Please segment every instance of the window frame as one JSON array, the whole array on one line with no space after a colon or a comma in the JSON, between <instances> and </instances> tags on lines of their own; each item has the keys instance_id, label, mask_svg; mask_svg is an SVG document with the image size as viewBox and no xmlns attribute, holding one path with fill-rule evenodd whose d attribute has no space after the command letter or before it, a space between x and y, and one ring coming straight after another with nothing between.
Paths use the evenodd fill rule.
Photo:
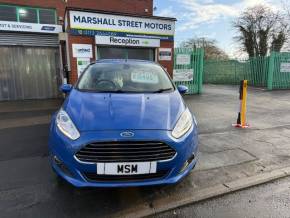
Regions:
<instances>
[{"instance_id":1,"label":"window frame","mask_svg":"<svg viewBox=\"0 0 290 218\"><path fill-rule=\"evenodd\" d=\"M17 11L17 22L26 23L30 23L28 22L24 22L20 21L21 17L20 19L20 13L19 11L23 9L26 10L24 9L33 10L36 12L36 22L33 24L38 24L39 22L39 14L37 9L36 8L24 7L16 7Z\"/></svg>"},{"instance_id":2,"label":"window frame","mask_svg":"<svg viewBox=\"0 0 290 218\"><path fill-rule=\"evenodd\" d=\"M13 6L14 5L0 4L0 8L1 6L6 7L15 8L16 10L16 21L12 21L0 20L0 21L13 22L18 22L19 18L18 20L19 16L18 18L18 11L17 7Z\"/></svg>"},{"instance_id":3,"label":"window frame","mask_svg":"<svg viewBox=\"0 0 290 218\"><path fill-rule=\"evenodd\" d=\"M44 10L53 11L54 13L54 23L52 24L46 24L49 25L57 25L57 14L56 9L52 8L42 8L36 7L24 6L8 4L1 4L0 2L0 8L1 6L6 7L12 7L16 8L16 15L17 19L16 19L17 21L15 22L25 23L20 21L20 15L19 10L22 9L32 9L36 10L37 16L37 23L34 24L41 24L40 22L40 18L39 14L40 10Z\"/></svg>"},{"instance_id":4,"label":"window frame","mask_svg":"<svg viewBox=\"0 0 290 218\"><path fill-rule=\"evenodd\" d=\"M38 8L37 12L38 10L38 23L41 24L40 21L40 13L41 9L43 11L53 11L54 13L54 25L58 24L57 23L57 17L56 10L54 9L42 8Z\"/></svg>"},{"instance_id":5,"label":"window frame","mask_svg":"<svg viewBox=\"0 0 290 218\"><path fill-rule=\"evenodd\" d=\"M134 47L122 46L104 45L97 45L96 48L97 53L97 57L96 60L102 59L101 56L101 49L112 48L118 48L123 49L122 53L124 56L125 57L120 59L129 59L129 50L132 49L138 49L142 50L142 49L146 50L151 50L152 52L153 53L149 53L149 61L156 62L156 55L155 57L156 48L150 47ZM146 60L148 59L143 59Z\"/></svg>"}]
</instances>

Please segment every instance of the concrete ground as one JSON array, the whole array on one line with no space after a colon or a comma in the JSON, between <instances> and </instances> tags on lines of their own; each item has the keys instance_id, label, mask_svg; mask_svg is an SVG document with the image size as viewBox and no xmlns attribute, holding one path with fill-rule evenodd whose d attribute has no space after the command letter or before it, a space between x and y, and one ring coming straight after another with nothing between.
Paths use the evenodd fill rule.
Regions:
<instances>
[{"instance_id":1,"label":"concrete ground","mask_svg":"<svg viewBox=\"0 0 290 218\"><path fill-rule=\"evenodd\" d=\"M283 179L273 182L250 188L246 190L235 192L228 195L212 199L165 212L151 217L154 218L163 218L167 217L176 218L204 218L208 217L221 218L253 218L258 217L269 218L278 217L289 218L290 216L290 177L288 177Z\"/></svg>"},{"instance_id":2,"label":"concrete ground","mask_svg":"<svg viewBox=\"0 0 290 218\"><path fill-rule=\"evenodd\" d=\"M185 97L187 103L196 116L199 123L200 159L197 168L179 184L172 186L117 189L76 189L69 186L58 184L48 164L47 155L47 142L48 124L50 115L59 105L60 101L52 101L45 105L27 101L22 107L22 103L0 103L0 150L0 170L1 174L0 185L0 209L1 217L95 217L99 216L120 217L134 217L150 215L185 204L197 201L282 177L290 174L290 149L289 145L290 131L290 90L269 92L259 89L249 88L248 107L248 122L252 128L243 130L233 128L231 124L236 121L239 106L238 93L238 87L232 86L215 86L211 85L204 88L204 94Z\"/></svg>"}]
</instances>

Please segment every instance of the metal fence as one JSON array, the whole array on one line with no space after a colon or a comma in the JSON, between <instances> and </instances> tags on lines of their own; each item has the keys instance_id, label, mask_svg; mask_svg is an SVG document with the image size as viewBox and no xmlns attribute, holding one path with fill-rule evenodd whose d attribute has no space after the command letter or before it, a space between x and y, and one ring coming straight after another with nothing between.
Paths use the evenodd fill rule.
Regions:
<instances>
[{"instance_id":1,"label":"metal fence","mask_svg":"<svg viewBox=\"0 0 290 218\"><path fill-rule=\"evenodd\" d=\"M240 81L245 79L248 80L250 85L257 86L265 86L267 83L268 62L267 58L261 57L256 58L252 58L247 60L225 60L227 61L214 60L206 61L204 69L204 83L223 84L231 84L236 85L240 83Z\"/></svg>"},{"instance_id":2,"label":"metal fence","mask_svg":"<svg viewBox=\"0 0 290 218\"><path fill-rule=\"evenodd\" d=\"M279 53L273 52L275 53L272 53L269 59L269 67L268 78L268 82L267 86L269 90L276 89L290 89L290 53Z\"/></svg>"},{"instance_id":3,"label":"metal fence","mask_svg":"<svg viewBox=\"0 0 290 218\"><path fill-rule=\"evenodd\" d=\"M188 94L192 94L201 93L202 91L203 78L204 56L204 50L202 49L180 48L175 48L174 53L174 66L173 79L176 85L186 85L189 89L189 90Z\"/></svg>"},{"instance_id":4,"label":"metal fence","mask_svg":"<svg viewBox=\"0 0 290 218\"><path fill-rule=\"evenodd\" d=\"M290 89L290 53L279 53L273 52L270 56L266 57L260 57L252 58L244 60L227 60L223 61L219 60L211 60L205 61L204 70L204 83L219 84L228 84L237 85L240 81L244 79L248 80L249 85L261 87L267 87L268 90L277 89Z\"/></svg>"}]
</instances>

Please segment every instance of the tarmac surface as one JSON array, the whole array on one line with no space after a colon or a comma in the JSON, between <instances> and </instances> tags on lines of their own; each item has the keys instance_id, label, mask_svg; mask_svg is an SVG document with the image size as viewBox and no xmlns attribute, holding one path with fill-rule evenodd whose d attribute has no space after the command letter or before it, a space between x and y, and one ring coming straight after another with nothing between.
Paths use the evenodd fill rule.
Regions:
<instances>
[{"instance_id":1,"label":"tarmac surface","mask_svg":"<svg viewBox=\"0 0 290 218\"><path fill-rule=\"evenodd\" d=\"M50 116L60 106L60 101L46 101L6 102L0 103L0 170L1 174L0 185L0 211L1 217L128 217L138 217L158 213L179 205L186 199L190 199L195 196L205 199L208 195L206 189L221 194L238 188L231 186L232 182L239 181L290 166L290 112L290 90L268 92L263 90L250 88L248 98L248 121L252 128L243 130L233 128L231 124L236 121L239 106L238 93L238 87L232 86L217 86L211 85L204 88L205 92L201 95L185 96L186 101L196 116L199 123L200 157L198 165L194 171L180 183L173 186L107 189L77 189L65 184L59 184L48 163L47 139Z\"/></svg>"},{"instance_id":2,"label":"tarmac surface","mask_svg":"<svg viewBox=\"0 0 290 218\"><path fill-rule=\"evenodd\" d=\"M173 210L168 211L164 213L153 216L150 218L163 218L167 217L174 218L204 218L208 217L221 218L252 218L256 217L271 218L275 217L286 218L290 217L290 177L288 177L280 180L255 187L250 188L246 190L240 191L227 195L206 201L201 202L191 205Z\"/></svg>"}]
</instances>

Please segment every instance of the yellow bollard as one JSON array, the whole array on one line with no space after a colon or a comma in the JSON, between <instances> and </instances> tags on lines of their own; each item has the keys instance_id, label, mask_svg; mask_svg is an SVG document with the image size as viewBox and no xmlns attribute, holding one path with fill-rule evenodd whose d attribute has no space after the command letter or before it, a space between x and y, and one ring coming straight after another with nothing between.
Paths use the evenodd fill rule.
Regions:
<instances>
[{"instance_id":1,"label":"yellow bollard","mask_svg":"<svg viewBox=\"0 0 290 218\"><path fill-rule=\"evenodd\" d=\"M237 124L233 124L234 127L241 128L248 128L249 126L246 122L246 118L247 100L247 95L248 81L246 80L242 80L240 86L240 110L238 114Z\"/></svg>"}]
</instances>

